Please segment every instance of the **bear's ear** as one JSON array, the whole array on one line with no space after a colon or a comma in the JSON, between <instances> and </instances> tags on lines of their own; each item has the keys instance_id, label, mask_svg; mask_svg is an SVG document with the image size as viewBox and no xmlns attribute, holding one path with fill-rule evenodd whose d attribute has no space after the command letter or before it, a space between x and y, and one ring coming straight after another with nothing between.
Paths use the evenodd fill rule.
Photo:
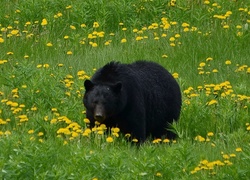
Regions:
<instances>
[{"instance_id":1,"label":"bear's ear","mask_svg":"<svg viewBox=\"0 0 250 180\"><path fill-rule=\"evenodd\" d=\"M120 92L122 87L122 83L120 82L118 82L112 86L112 88L115 93L119 93Z\"/></svg>"},{"instance_id":2,"label":"bear's ear","mask_svg":"<svg viewBox=\"0 0 250 180\"><path fill-rule=\"evenodd\" d=\"M84 85L86 91L87 91L91 90L94 86L94 84L89 80L85 80Z\"/></svg>"}]
</instances>

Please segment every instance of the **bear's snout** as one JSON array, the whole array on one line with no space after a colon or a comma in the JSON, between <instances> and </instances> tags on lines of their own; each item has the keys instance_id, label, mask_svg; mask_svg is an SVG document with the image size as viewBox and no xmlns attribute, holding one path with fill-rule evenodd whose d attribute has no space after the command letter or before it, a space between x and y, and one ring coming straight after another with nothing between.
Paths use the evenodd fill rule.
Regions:
<instances>
[{"instance_id":1,"label":"bear's snout","mask_svg":"<svg viewBox=\"0 0 250 180\"><path fill-rule=\"evenodd\" d=\"M106 117L104 111L103 107L101 105L97 105L95 108L94 113L94 119L99 122L100 122L100 123L104 121Z\"/></svg>"}]
</instances>

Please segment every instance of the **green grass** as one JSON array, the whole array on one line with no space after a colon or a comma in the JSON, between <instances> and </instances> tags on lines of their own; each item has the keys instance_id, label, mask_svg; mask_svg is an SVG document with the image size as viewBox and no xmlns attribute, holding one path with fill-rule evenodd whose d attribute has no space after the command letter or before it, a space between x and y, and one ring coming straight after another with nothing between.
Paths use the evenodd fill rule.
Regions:
<instances>
[{"instance_id":1,"label":"green grass","mask_svg":"<svg viewBox=\"0 0 250 180\"><path fill-rule=\"evenodd\" d=\"M0 178L5 179L210 179L248 179L250 175L249 167L250 163L250 122L249 118L250 100L249 80L250 76L249 48L250 40L250 3L242 0L234 1L217 0L213 1L177 1L173 7L169 5L170 1L143 1L139 0L123 1L63 1L46 0L42 1L3 1L5 7L0 9L0 174ZM85 110L82 103L82 96L84 92L83 81L93 75L96 69L113 60L129 63L141 59L155 61L163 66L176 76L182 90L183 102L181 117L173 126L179 137L175 142L163 142L164 140L149 140L140 147L134 146L135 142L129 142L120 133L108 134L101 128L88 132L85 121ZM98 26L92 27L96 21ZM127 39L123 44L122 39Z\"/></svg>"}]
</instances>

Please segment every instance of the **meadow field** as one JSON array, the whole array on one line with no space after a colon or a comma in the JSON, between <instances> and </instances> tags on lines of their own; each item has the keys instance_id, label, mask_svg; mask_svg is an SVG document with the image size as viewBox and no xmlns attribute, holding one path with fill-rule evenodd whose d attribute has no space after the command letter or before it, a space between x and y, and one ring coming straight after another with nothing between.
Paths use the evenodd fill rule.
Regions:
<instances>
[{"instance_id":1,"label":"meadow field","mask_svg":"<svg viewBox=\"0 0 250 180\"><path fill-rule=\"evenodd\" d=\"M0 73L0 179L81 179L85 180L170 179L250 179L250 33L250 1L238 0L127 0L28 0L24 1L0 0ZM129 141L115 127L109 133L103 125L89 129L82 100L84 92L84 80L89 79L96 70L112 60L129 63L139 60L147 60L156 62L168 69L180 85L182 93L182 111L179 121L173 124L172 128L178 135L177 140L161 139L150 139L138 148L136 139Z\"/></svg>"}]
</instances>

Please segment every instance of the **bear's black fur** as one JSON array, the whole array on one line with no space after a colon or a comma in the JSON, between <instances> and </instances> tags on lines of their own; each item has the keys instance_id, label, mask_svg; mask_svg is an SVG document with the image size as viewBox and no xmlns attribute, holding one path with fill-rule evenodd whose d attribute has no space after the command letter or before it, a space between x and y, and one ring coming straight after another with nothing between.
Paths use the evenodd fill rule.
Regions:
<instances>
[{"instance_id":1,"label":"bear's black fur","mask_svg":"<svg viewBox=\"0 0 250 180\"><path fill-rule=\"evenodd\" d=\"M108 127L119 127L122 133L129 133L141 142L145 141L147 137L151 136L155 138L159 138L164 135L171 139L175 138L175 134L167 130L168 126L175 120L179 118L181 107L181 94L179 86L175 80L169 72L161 66L153 62L142 61L138 61L131 64L122 64L118 62L110 62L96 72L90 80L86 80L84 84L86 91L83 100L83 102L86 108L86 116L90 121L91 128L96 120L104 124Z\"/></svg>"}]
</instances>

